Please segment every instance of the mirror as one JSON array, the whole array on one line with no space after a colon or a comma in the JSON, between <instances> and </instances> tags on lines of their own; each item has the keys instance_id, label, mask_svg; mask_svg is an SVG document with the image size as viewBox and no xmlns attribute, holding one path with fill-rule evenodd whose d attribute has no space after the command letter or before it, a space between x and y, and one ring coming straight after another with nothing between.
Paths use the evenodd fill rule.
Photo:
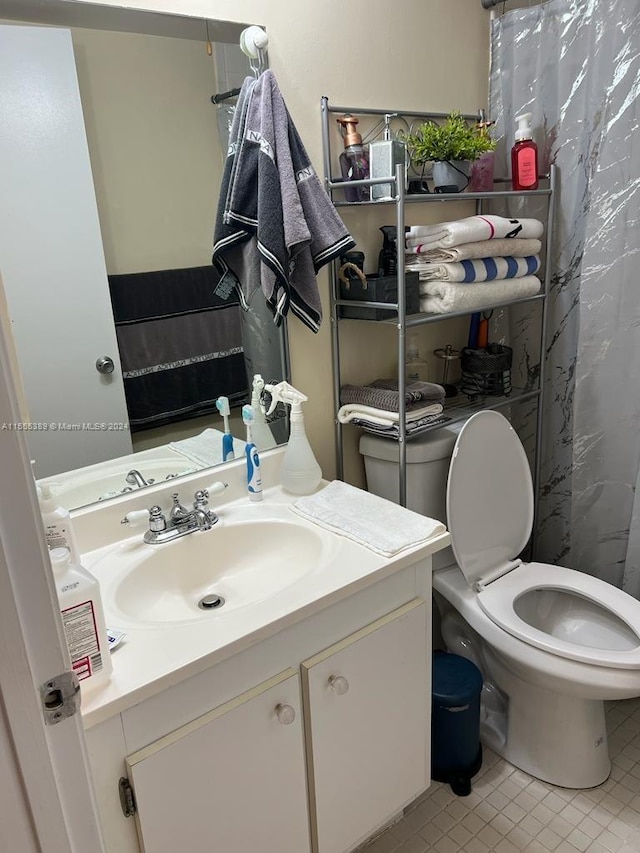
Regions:
<instances>
[{"instance_id":1,"label":"mirror","mask_svg":"<svg viewBox=\"0 0 640 853\"><path fill-rule=\"evenodd\" d=\"M286 329L276 327L262 298L255 299L248 312L214 294L217 280L211 267L212 237L233 97L212 104L211 96L237 89L251 70L238 42L244 25L55 0L0 0L0 110L8 119L0 132L0 172L4 201L0 201L0 270L23 383L29 419L27 438L37 477L57 484L62 505L70 509L221 462L224 422L215 405L221 395L229 398L236 455L244 448L240 405L251 402L251 379L258 372L268 381L289 378ZM275 444L287 439L283 421L268 424Z\"/></svg>"}]
</instances>

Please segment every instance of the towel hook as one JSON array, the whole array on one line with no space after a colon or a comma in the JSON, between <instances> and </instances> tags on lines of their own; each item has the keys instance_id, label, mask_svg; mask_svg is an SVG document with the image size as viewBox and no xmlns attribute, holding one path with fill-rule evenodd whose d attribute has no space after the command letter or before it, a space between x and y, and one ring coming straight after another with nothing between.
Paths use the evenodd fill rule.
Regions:
<instances>
[{"instance_id":1,"label":"towel hook","mask_svg":"<svg viewBox=\"0 0 640 853\"><path fill-rule=\"evenodd\" d=\"M265 31L260 27L253 25L243 30L240 36L240 47L244 54L249 57L249 65L256 78L266 69L267 64L266 49L268 45L268 37Z\"/></svg>"}]
</instances>

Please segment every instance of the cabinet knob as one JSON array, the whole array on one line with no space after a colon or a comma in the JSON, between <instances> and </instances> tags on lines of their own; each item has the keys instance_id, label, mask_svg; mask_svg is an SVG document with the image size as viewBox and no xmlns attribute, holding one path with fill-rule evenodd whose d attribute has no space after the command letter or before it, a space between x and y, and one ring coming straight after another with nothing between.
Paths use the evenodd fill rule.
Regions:
<instances>
[{"instance_id":1,"label":"cabinet knob","mask_svg":"<svg viewBox=\"0 0 640 853\"><path fill-rule=\"evenodd\" d=\"M328 680L329 685L337 694L342 695L348 692L349 688L349 684L346 678L342 676L337 676L331 675Z\"/></svg>"},{"instance_id":2,"label":"cabinet knob","mask_svg":"<svg viewBox=\"0 0 640 853\"><path fill-rule=\"evenodd\" d=\"M278 703L275 708L276 715L279 722L284 725L289 725L294 722L296 715L295 710L291 705Z\"/></svg>"}]
</instances>

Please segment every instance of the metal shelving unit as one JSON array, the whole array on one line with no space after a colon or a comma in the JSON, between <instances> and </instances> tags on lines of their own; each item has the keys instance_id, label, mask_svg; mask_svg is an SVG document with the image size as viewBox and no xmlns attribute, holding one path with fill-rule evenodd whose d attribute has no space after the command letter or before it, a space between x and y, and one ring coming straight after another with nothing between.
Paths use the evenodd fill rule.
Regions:
<instances>
[{"instance_id":1,"label":"metal shelving unit","mask_svg":"<svg viewBox=\"0 0 640 853\"><path fill-rule=\"evenodd\" d=\"M353 114L363 116L376 116L392 113L427 120L446 118L444 114L409 111L385 110L353 107L331 106L327 97L322 97L321 107L324 173L326 187L336 207L346 209L390 205L395 205L397 234L404 234L406 204L443 204L447 202L476 200L476 212L481 213L484 200L541 197L547 198L547 219L545 233L545 263L542 292L534 296L488 306L484 310L528 303L540 303L542 308L540 343L540 368L537 389L513 389L509 397L486 397L471 401L452 398L442 414L448 419L407 435L405 391L406 329L457 317L468 316L474 311L460 311L443 314L420 314L406 315L404 248L402 241L398 241L398 299L397 303L364 302L340 300L336 261L331 266L331 322L335 411L340 405L341 369L340 361L339 306L377 308L390 312L389 320L350 320L354 322L393 324L398 331L399 451L399 502L406 507L406 443L419 435L465 420L476 412L485 409L498 409L533 399L537 400L536 442L533 474L535 499L535 515L537 519L538 487L540 475L540 439L542 423L544 372L544 345L547 327L547 300L551 268L553 224L553 197L556 189L557 171L552 165L549 175L542 177L549 182L548 188L525 192L501 191L406 195L404 169L399 166L394 176L350 182L351 187L391 184L395 192L395 199L382 201L349 202L333 198L335 190L344 190L344 181L333 176L329 118L331 114ZM336 444L338 477L343 478L343 426L336 420Z\"/></svg>"}]
</instances>

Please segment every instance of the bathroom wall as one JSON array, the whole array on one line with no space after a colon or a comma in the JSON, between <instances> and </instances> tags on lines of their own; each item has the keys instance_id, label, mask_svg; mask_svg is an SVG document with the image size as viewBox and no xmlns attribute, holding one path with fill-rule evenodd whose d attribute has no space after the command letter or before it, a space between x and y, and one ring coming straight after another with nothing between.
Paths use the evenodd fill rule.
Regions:
<instances>
[{"instance_id":1,"label":"bathroom wall","mask_svg":"<svg viewBox=\"0 0 640 853\"><path fill-rule=\"evenodd\" d=\"M217 90L214 58L208 56L203 41L73 28L72 34L108 272L113 274L209 264L218 188L223 164L214 106L209 99Z\"/></svg>"},{"instance_id":2,"label":"bathroom wall","mask_svg":"<svg viewBox=\"0 0 640 853\"><path fill-rule=\"evenodd\" d=\"M314 165L322 173L322 155L319 101L326 94L333 104L444 112L455 109L474 114L487 100L489 14L477 0L406 0L393 4L385 0L324 1L302 0L296 4L253 0L151 0L134 0L133 5L141 9L256 23L266 26L269 36L269 60ZM325 305L325 323L316 337L293 318L289 327L294 383L311 396L305 410L309 436L326 478L334 476L335 466L330 334L328 318L328 274L324 269L318 278ZM344 374L355 382L395 370L395 336L390 329L372 329L370 324L347 323L342 327L350 341L344 352ZM378 227L394 216L391 208L380 211L359 212L343 217L372 263L380 246ZM446 207L412 205L408 211L409 221L430 222L474 212L469 203ZM425 352L448 341L452 334L442 323L420 329L419 339ZM355 455L355 430L351 430L349 471L355 481L360 474L360 464ZM84 0L111 6L131 6L130 0Z\"/></svg>"}]
</instances>

